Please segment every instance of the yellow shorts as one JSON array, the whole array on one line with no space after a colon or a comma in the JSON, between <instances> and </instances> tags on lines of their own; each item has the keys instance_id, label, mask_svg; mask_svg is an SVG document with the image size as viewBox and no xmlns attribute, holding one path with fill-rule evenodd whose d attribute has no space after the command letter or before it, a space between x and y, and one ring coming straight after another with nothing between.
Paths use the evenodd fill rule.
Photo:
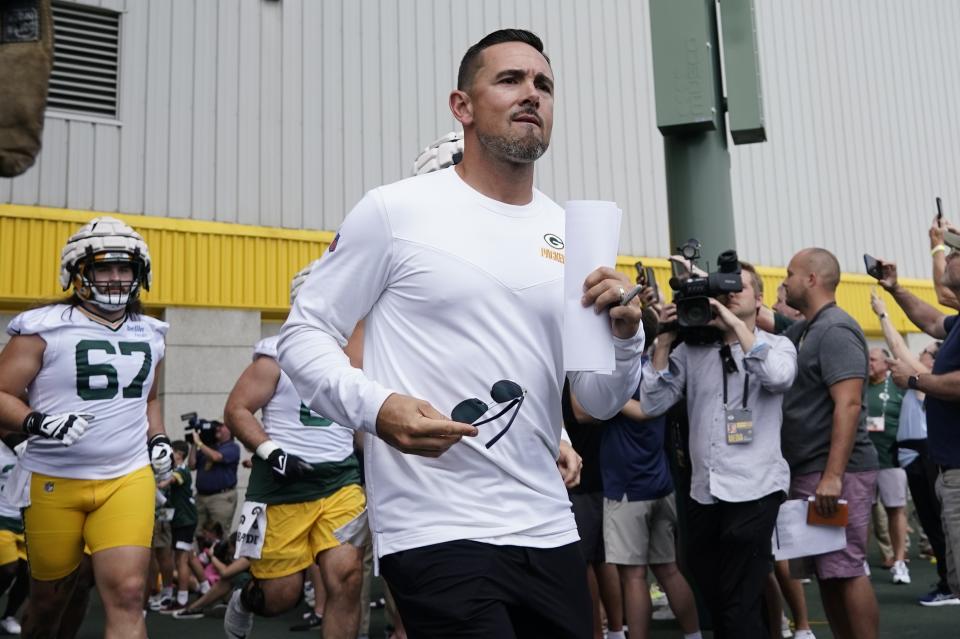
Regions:
<instances>
[{"instance_id":1,"label":"yellow shorts","mask_svg":"<svg viewBox=\"0 0 960 639\"><path fill-rule=\"evenodd\" d=\"M156 485L152 468L148 465L127 475L107 480L91 480L60 478L36 473L32 475L30 490L31 505L24 510L24 521L31 574L36 579L46 581L63 578L75 570L79 564L86 545L90 553L121 546L139 546L150 549L153 529Z\"/></svg>"},{"instance_id":2,"label":"yellow shorts","mask_svg":"<svg viewBox=\"0 0 960 639\"><path fill-rule=\"evenodd\" d=\"M9 564L15 562L19 559L27 560L27 558L24 535L8 530L0 530L0 566Z\"/></svg>"},{"instance_id":3,"label":"yellow shorts","mask_svg":"<svg viewBox=\"0 0 960 639\"><path fill-rule=\"evenodd\" d=\"M328 497L308 502L289 504L268 505L266 514L267 520L266 532L260 559L251 560L251 572L254 577L261 579L277 578L297 573L312 564L318 554L341 544L334 535L334 531L359 516L366 505L364 490L358 485L354 484L344 487Z\"/></svg>"}]
</instances>

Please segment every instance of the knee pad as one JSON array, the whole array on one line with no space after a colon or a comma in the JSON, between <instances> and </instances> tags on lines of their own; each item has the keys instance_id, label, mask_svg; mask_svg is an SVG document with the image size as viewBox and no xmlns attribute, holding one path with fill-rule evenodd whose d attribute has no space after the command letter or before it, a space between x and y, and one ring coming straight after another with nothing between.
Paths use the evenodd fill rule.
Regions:
<instances>
[{"instance_id":1,"label":"knee pad","mask_svg":"<svg viewBox=\"0 0 960 639\"><path fill-rule=\"evenodd\" d=\"M241 589L240 601L244 608L257 615L263 616L266 605L264 593L257 579L253 578Z\"/></svg>"}]
</instances>

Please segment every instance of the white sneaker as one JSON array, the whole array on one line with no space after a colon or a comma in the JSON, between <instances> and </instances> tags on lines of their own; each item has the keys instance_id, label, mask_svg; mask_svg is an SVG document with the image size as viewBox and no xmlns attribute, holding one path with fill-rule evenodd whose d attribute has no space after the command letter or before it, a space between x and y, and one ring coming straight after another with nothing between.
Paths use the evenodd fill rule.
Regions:
<instances>
[{"instance_id":1,"label":"white sneaker","mask_svg":"<svg viewBox=\"0 0 960 639\"><path fill-rule=\"evenodd\" d=\"M15 635L21 635L21 627L15 617L10 616L0 619L0 627L6 634Z\"/></svg>"},{"instance_id":2,"label":"white sneaker","mask_svg":"<svg viewBox=\"0 0 960 639\"><path fill-rule=\"evenodd\" d=\"M816 639L814 634L811 629L797 629L794 635L794 639Z\"/></svg>"},{"instance_id":3,"label":"white sneaker","mask_svg":"<svg viewBox=\"0 0 960 639\"><path fill-rule=\"evenodd\" d=\"M793 632L791 628L789 620L785 614L782 614L781 621L781 628L780 635L782 639L789 639L793 636Z\"/></svg>"},{"instance_id":4,"label":"white sneaker","mask_svg":"<svg viewBox=\"0 0 960 639\"><path fill-rule=\"evenodd\" d=\"M658 584L652 584L649 589L652 606L656 608L668 606L668 600L666 595Z\"/></svg>"},{"instance_id":5,"label":"white sneaker","mask_svg":"<svg viewBox=\"0 0 960 639\"><path fill-rule=\"evenodd\" d=\"M224 615L224 628L227 639L245 639L250 634L253 624L253 613L246 611L242 606L240 600L241 590L235 590L230 599Z\"/></svg>"},{"instance_id":6,"label":"white sneaker","mask_svg":"<svg viewBox=\"0 0 960 639\"><path fill-rule=\"evenodd\" d=\"M651 616L653 620L672 620L676 619L676 618L672 610L668 607L662 607L664 608L659 608L653 611Z\"/></svg>"},{"instance_id":7,"label":"white sneaker","mask_svg":"<svg viewBox=\"0 0 960 639\"><path fill-rule=\"evenodd\" d=\"M896 561L890 570L892 577L892 584L910 584L911 582L910 573L904 561Z\"/></svg>"}]
</instances>

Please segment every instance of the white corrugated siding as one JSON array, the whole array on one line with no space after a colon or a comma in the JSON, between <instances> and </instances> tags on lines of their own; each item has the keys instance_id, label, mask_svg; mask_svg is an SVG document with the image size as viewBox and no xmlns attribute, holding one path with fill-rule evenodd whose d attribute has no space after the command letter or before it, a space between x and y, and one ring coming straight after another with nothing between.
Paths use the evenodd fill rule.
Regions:
<instances>
[{"instance_id":1,"label":"white corrugated siding","mask_svg":"<svg viewBox=\"0 0 960 639\"><path fill-rule=\"evenodd\" d=\"M35 167L15 180L0 180L0 201L300 228L334 229L366 189L405 177L417 150L455 125L445 103L464 49L490 30L503 26L530 27L544 38L559 81L553 146L539 166L538 185L555 199L596 198L616 200L626 212L621 249L625 254L664 255L668 246L662 144L654 123L647 1L632 0L100 0L90 4L123 11L120 124L47 118L43 152ZM928 0L907 5L896 0L766 2L756 1L769 143L733 148L733 190L739 249L748 260L782 266L800 246L819 244L837 251L845 270L862 270L861 252L898 257L908 275L925 275L929 269L925 235L936 195L942 195L949 215L960 209L954 152L960 145L960 123L947 112L960 97L960 47L954 35L960 24L960 2Z\"/></svg>"}]
</instances>

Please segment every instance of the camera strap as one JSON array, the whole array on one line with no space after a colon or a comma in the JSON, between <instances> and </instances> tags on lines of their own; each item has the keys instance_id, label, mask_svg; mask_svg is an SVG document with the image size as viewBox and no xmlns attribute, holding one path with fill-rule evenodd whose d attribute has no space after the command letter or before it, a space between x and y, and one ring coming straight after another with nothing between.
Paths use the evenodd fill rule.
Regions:
<instances>
[{"instance_id":1,"label":"camera strap","mask_svg":"<svg viewBox=\"0 0 960 639\"><path fill-rule=\"evenodd\" d=\"M742 400L742 409L747 409L749 386L749 373L745 373L744 378L744 384ZM728 393L727 374L725 370L723 373L723 403L725 410L728 405Z\"/></svg>"}]
</instances>

